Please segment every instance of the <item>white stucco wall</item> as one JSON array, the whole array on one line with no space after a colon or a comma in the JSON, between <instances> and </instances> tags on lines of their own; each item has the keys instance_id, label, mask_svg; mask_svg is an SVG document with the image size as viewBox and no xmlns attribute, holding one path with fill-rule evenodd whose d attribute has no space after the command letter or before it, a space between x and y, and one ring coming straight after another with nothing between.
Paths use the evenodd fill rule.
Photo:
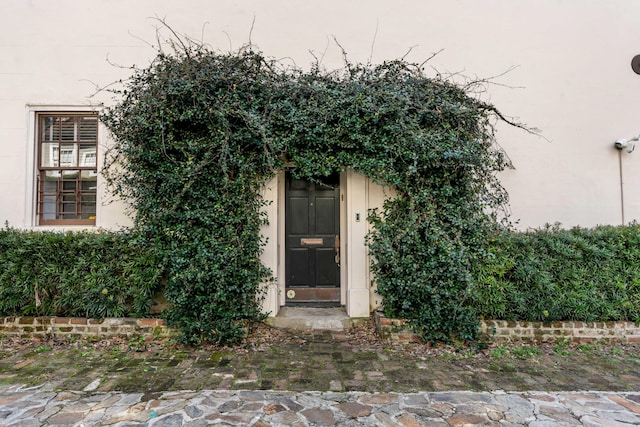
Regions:
<instances>
[{"instance_id":1,"label":"white stucco wall","mask_svg":"<svg viewBox=\"0 0 640 427\"><path fill-rule=\"evenodd\" d=\"M499 124L497 138L517 167L500 175L511 196L513 217L524 228L559 221L567 226L621 223L619 155L611 146L615 139L640 134L640 76L633 73L629 61L640 52L640 2L633 0L594 0L578 2L551 0L360 1L310 0L302 7L288 0L213 1L126 0L5 0L0 5L0 219L18 227L33 225L33 132L29 114L35 108L86 106L113 103L111 93L103 92L91 97L96 90L130 74L129 65L146 66L154 55L157 22L150 17L164 17L178 33L186 33L221 50L235 49L251 40L268 55L306 67L312 60L311 49L329 69L341 66L341 53L333 41L334 36L353 60L378 62L403 56L412 48L406 59L420 62L435 52L445 49L427 64L427 70L484 78L503 74L479 96L496 104L503 112L541 130L545 139ZM622 157L626 221L640 218L640 150ZM108 196L103 193L97 225L112 227L126 223L121 206L107 202ZM160 31L160 40L168 35L167 31Z\"/></svg>"}]
</instances>

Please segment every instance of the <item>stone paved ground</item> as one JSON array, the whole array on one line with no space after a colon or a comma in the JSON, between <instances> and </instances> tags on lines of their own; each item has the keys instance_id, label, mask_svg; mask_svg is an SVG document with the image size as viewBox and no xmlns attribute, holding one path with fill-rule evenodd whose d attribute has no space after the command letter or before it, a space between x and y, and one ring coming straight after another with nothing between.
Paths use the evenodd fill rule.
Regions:
<instances>
[{"instance_id":1,"label":"stone paved ground","mask_svg":"<svg viewBox=\"0 0 640 427\"><path fill-rule=\"evenodd\" d=\"M239 391L213 390L163 393L157 397L146 400L143 393L88 393L61 391L56 392L46 388L28 389L0 386L0 426L48 426L146 426L155 427L220 425L265 427L272 426L468 426L528 426L532 427L559 426L627 426L640 425L640 393L575 393L437 392L410 393L316 392Z\"/></svg>"},{"instance_id":2,"label":"stone paved ground","mask_svg":"<svg viewBox=\"0 0 640 427\"><path fill-rule=\"evenodd\" d=\"M260 327L245 346L224 349L209 347L190 349L166 342L147 342L140 340L82 341L67 343L0 340L0 425L139 425L160 426L212 424L270 426L284 425L405 426L432 425L524 425L537 426L578 425L593 426L640 425L640 347L628 345L570 345L564 340L545 346L514 345L493 346L479 352L463 348L432 348L422 345L397 346L381 342L371 333L370 324L344 332L286 332Z\"/></svg>"}]
</instances>

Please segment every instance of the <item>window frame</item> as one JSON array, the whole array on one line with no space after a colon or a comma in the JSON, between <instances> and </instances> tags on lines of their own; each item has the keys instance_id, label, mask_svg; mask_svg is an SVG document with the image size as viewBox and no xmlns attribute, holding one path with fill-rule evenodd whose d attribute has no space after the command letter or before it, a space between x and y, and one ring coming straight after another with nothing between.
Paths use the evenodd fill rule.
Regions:
<instances>
[{"instance_id":1,"label":"window frame","mask_svg":"<svg viewBox=\"0 0 640 427\"><path fill-rule=\"evenodd\" d=\"M36 223L40 226L77 226L95 226L98 208L97 158L101 131L98 115L95 110L88 111L84 110L73 111L63 110L42 110L34 111L35 158L35 188L34 207ZM62 133L62 123L59 131L58 139L46 140L42 137L46 131L43 121L48 117L58 118L72 118L74 125L74 132L72 140L64 140ZM95 118L95 138L91 140L83 140L80 135L80 119L88 117ZM93 214L86 218L81 218L84 204L93 202ZM48 178L58 178L54 181L56 186L55 190L45 190L45 173ZM82 153L88 147L89 151L93 150L95 160L88 165L84 165L89 152ZM63 161L62 155L65 150L70 150L74 159L71 163ZM66 215L74 215L74 218L64 218L64 206L72 206L73 210ZM54 206L55 219L45 218L52 213L47 211L46 205ZM43 153L45 143L50 143L48 154ZM95 183L88 188L83 188L85 182ZM65 203L64 197L71 197L71 203ZM46 201L47 197L55 197L55 202ZM49 159L50 165L45 164L43 156ZM68 185L72 188L69 190L64 187ZM95 179L83 180L82 177Z\"/></svg>"}]
</instances>

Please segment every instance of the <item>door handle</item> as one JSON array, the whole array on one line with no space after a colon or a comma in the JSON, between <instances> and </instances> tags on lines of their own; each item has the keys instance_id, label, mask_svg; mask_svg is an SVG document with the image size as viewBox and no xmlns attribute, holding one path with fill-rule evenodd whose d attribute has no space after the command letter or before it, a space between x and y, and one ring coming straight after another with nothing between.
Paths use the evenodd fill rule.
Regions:
<instances>
[{"instance_id":1,"label":"door handle","mask_svg":"<svg viewBox=\"0 0 640 427\"><path fill-rule=\"evenodd\" d=\"M335 238L334 244L335 252L335 256L334 260L338 267L340 267L340 240L339 235L336 235Z\"/></svg>"}]
</instances>

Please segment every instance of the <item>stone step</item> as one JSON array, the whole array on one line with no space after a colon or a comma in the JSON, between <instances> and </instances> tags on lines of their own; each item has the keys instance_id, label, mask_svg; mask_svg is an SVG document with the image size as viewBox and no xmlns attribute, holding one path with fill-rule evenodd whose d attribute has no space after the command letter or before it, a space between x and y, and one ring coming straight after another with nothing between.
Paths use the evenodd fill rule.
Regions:
<instances>
[{"instance_id":1,"label":"stone step","mask_svg":"<svg viewBox=\"0 0 640 427\"><path fill-rule=\"evenodd\" d=\"M311 307L282 307L277 316L268 318L265 322L277 328L299 330L343 330L350 326L351 322L343 307L329 307L325 308Z\"/></svg>"}]
</instances>

